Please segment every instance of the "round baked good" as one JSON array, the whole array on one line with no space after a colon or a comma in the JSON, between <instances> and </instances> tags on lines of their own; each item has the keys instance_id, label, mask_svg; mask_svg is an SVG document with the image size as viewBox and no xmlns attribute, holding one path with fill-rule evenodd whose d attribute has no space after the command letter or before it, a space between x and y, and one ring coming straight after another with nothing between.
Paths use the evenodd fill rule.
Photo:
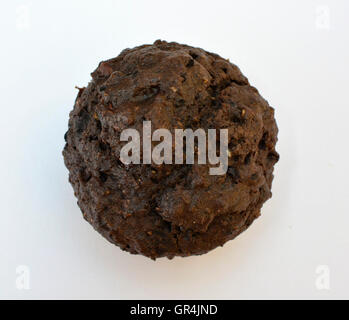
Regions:
<instances>
[{"instance_id":1,"label":"round baked good","mask_svg":"<svg viewBox=\"0 0 349 320\"><path fill-rule=\"evenodd\" d=\"M65 136L66 142L63 152L65 163L69 171L69 180L73 187L84 217L104 237L124 250L134 254L141 254L150 258L198 255L203 254L234 238L243 231L259 216L262 205L271 195L273 166L280 159L275 149L277 130L273 110L235 65L217 55L198 48L158 40L153 44L124 50L115 58L101 62L92 74L92 79L86 88L80 88L69 121L69 129ZM120 160L120 151L126 143L120 140L121 132L130 127L142 132L144 121L151 121L153 131L160 128L168 129L172 133L177 129L228 129L228 167L225 174L213 175L209 173L210 163L200 164L126 164ZM153 146L159 143L152 141Z\"/></svg>"}]
</instances>

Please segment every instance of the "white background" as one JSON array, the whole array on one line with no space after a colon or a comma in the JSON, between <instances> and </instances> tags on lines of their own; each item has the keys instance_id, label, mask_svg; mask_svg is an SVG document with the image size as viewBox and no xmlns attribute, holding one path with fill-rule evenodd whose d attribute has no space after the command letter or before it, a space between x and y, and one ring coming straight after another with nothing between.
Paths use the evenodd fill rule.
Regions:
<instances>
[{"instance_id":1,"label":"white background","mask_svg":"<svg viewBox=\"0 0 349 320\"><path fill-rule=\"evenodd\" d=\"M316 298L349 298L349 259L348 116L349 1L344 1L187 1L33 1L2 1L0 7L0 85L1 95L0 134L1 142L0 173L0 298L67 299L92 298L103 299L175 299ZM85 86L99 61L116 56L124 48L153 42L157 39L185 43L217 53L235 63L276 110L279 133L278 151L281 157L276 167L272 198L263 207L261 217L245 232L223 247L199 257L151 260L123 252L105 240L83 219L68 181L68 174L61 155L69 112L72 108L77 91L74 86ZM22 264L29 269L30 290L16 288L16 268ZM318 290L316 269L320 265L328 266L330 273L330 289Z\"/></svg>"}]
</instances>

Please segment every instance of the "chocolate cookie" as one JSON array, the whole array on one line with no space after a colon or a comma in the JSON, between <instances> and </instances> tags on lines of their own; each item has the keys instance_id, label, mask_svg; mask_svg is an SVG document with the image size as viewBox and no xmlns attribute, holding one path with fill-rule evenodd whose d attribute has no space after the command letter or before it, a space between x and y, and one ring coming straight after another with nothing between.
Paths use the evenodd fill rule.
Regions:
<instances>
[{"instance_id":1,"label":"chocolate cookie","mask_svg":"<svg viewBox=\"0 0 349 320\"><path fill-rule=\"evenodd\" d=\"M151 258L198 255L205 253L233 238L243 231L259 216L262 205L271 195L273 168L279 157L275 150L277 131L273 110L235 65L217 55L198 48L158 40L152 45L145 45L125 50L117 57L100 63L87 87L80 89L69 119L69 129L65 136L66 144L63 152L65 163L69 171L69 177L85 219L100 233L111 242L131 253L144 255ZM172 133L178 128L202 129L206 132L210 129L228 129L228 166L225 174L210 175L211 164L154 164L126 164L120 160L120 153L125 143L120 140L123 129L133 128L141 132L145 121L151 121L152 130L166 128ZM145 158L141 147L140 157ZM152 147L160 143L152 141Z\"/></svg>"}]
</instances>

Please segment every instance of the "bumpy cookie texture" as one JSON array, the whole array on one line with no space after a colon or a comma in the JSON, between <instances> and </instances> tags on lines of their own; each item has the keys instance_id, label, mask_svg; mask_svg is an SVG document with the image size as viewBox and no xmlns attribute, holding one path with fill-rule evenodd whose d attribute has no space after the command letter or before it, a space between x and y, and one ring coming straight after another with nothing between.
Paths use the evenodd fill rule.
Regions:
<instances>
[{"instance_id":1,"label":"bumpy cookie texture","mask_svg":"<svg viewBox=\"0 0 349 320\"><path fill-rule=\"evenodd\" d=\"M279 157L275 150L277 131L273 110L235 65L217 55L198 48L158 40L152 45L145 45L123 51L118 57L102 62L92 74L92 80L87 87L80 89L69 119L69 129L65 136L66 144L63 152L65 163L69 171L69 179L73 187L84 217L99 233L122 249L134 254L141 254L151 258L198 255L203 254L234 238L243 231L259 216L262 205L271 195L273 168ZM126 142L120 142L121 130L134 127L141 133L144 120L151 120L153 130L165 128L173 132L175 128L187 128L220 129L227 128L229 132L229 166L226 175L209 175L210 164L204 165L156 165L136 164L124 165L120 160L120 151Z\"/></svg>"}]
</instances>

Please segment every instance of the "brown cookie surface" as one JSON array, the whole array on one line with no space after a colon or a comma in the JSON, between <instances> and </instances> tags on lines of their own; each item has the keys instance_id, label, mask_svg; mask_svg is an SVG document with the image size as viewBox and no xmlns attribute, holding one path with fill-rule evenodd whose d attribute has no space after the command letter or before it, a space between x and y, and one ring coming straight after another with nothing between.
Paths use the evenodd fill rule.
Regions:
<instances>
[{"instance_id":1,"label":"brown cookie surface","mask_svg":"<svg viewBox=\"0 0 349 320\"><path fill-rule=\"evenodd\" d=\"M81 209L86 220L107 239L129 253L142 254L150 258L198 255L209 251L235 237L244 230L259 216L262 205L271 195L273 168L279 157L275 150L277 131L273 110L235 65L217 55L198 48L158 40L152 45L147 45L125 50L117 57L100 63L87 87L80 89L70 116L65 148L63 152L65 163L69 171L69 178ZM120 161L120 152L125 143L120 141L121 132L130 127L142 132L143 121L151 120L152 130L164 128L172 132L176 129L228 129L229 165L226 175L209 175L210 164L134 164L126 165Z\"/></svg>"}]
</instances>

